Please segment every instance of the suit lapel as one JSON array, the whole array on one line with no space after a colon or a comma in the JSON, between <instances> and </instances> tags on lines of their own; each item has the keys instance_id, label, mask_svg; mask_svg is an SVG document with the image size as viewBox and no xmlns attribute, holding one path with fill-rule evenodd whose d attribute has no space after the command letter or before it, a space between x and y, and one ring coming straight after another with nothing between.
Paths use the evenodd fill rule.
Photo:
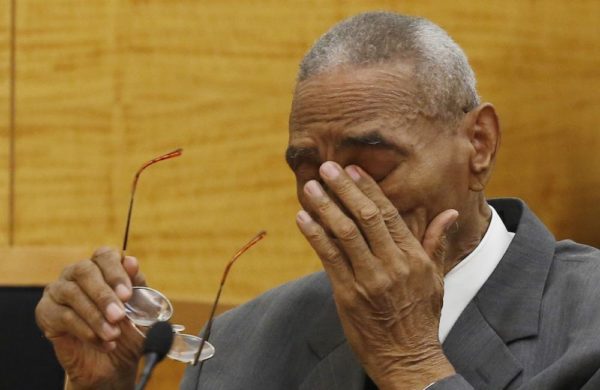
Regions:
<instances>
[{"instance_id":1,"label":"suit lapel","mask_svg":"<svg viewBox=\"0 0 600 390\"><path fill-rule=\"evenodd\" d=\"M542 223L529 209L522 201L513 199L498 199L489 202L497 210L508 230L516 233L500 263L475 297L475 301L485 319L507 344L516 340L537 335L543 294L554 255L555 245L555 239Z\"/></svg>"},{"instance_id":2,"label":"suit lapel","mask_svg":"<svg viewBox=\"0 0 600 390\"><path fill-rule=\"evenodd\" d=\"M517 377L522 370L520 363L512 354L508 346L516 340L537 336L543 291L554 255L555 239L522 201L512 199L490 200L491 205L497 210L508 230L516 233L513 240L498 266L475 297L463 312L449 334L443 346L446 355L459 373L476 388L505 389Z\"/></svg>"},{"instance_id":3,"label":"suit lapel","mask_svg":"<svg viewBox=\"0 0 600 390\"><path fill-rule=\"evenodd\" d=\"M514 378L522 371L522 367L496 332L485 320L476 304L472 301L463 312L443 344L444 353L455 368L474 388L499 389L505 389Z\"/></svg>"}]
</instances>

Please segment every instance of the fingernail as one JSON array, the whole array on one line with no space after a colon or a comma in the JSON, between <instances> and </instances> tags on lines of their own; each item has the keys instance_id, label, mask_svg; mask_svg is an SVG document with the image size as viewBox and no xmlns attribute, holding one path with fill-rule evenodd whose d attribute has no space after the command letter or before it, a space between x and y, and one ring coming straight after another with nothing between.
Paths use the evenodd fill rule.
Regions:
<instances>
[{"instance_id":1,"label":"fingernail","mask_svg":"<svg viewBox=\"0 0 600 390\"><path fill-rule=\"evenodd\" d=\"M134 266L138 264L138 261L136 257L130 256L126 256L123 261L124 263L127 262L129 266Z\"/></svg>"},{"instance_id":2,"label":"fingernail","mask_svg":"<svg viewBox=\"0 0 600 390\"><path fill-rule=\"evenodd\" d=\"M118 284L115 289L115 292L120 299L125 300L130 297L130 289L124 284Z\"/></svg>"},{"instance_id":3,"label":"fingernail","mask_svg":"<svg viewBox=\"0 0 600 390\"><path fill-rule=\"evenodd\" d=\"M354 166L347 166L345 169L345 170L352 180L356 182L360 179L360 173L356 167Z\"/></svg>"},{"instance_id":4,"label":"fingernail","mask_svg":"<svg viewBox=\"0 0 600 390\"><path fill-rule=\"evenodd\" d=\"M306 211L302 210L297 213L297 221L300 223L307 223L311 221L312 219L308 213Z\"/></svg>"},{"instance_id":5,"label":"fingernail","mask_svg":"<svg viewBox=\"0 0 600 390\"><path fill-rule=\"evenodd\" d=\"M334 179L338 177L340 172L335 164L331 162L325 162L325 163L321 165L320 169L322 174L327 178L332 179Z\"/></svg>"},{"instance_id":6,"label":"fingernail","mask_svg":"<svg viewBox=\"0 0 600 390\"><path fill-rule=\"evenodd\" d=\"M105 336L109 338L117 337L120 333L120 331L117 327L111 326L111 325L107 323L103 323L102 328L102 330Z\"/></svg>"},{"instance_id":7,"label":"fingernail","mask_svg":"<svg viewBox=\"0 0 600 390\"><path fill-rule=\"evenodd\" d=\"M445 227L445 232L447 232L454 223L456 223L457 220L459 215L458 211L455 210L456 214L456 216L455 218L448 221Z\"/></svg>"},{"instance_id":8,"label":"fingernail","mask_svg":"<svg viewBox=\"0 0 600 390\"><path fill-rule=\"evenodd\" d=\"M310 180L312 181L307 182L305 186L305 189L308 194L315 197L319 197L323 195L323 193L321 187L315 180Z\"/></svg>"},{"instance_id":9,"label":"fingernail","mask_svg":"<svg viewBox=\"0 0 600 390\"><path fill-rule=\"evenodd\" d=\"M120 306L113 302L108 305L106 310L107 314L107 318L111 321L117 321L121 319L125 316L125 312L124 311Z\"/></svg>"}]
</instances>

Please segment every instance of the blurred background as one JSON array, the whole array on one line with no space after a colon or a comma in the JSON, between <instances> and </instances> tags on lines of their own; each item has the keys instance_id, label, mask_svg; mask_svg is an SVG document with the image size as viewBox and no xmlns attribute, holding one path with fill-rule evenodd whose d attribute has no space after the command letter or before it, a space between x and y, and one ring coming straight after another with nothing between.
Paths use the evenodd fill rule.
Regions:
<instances>
[{"instance_id":1,"label":"blurred background","mask_svg":"<svg viewBox=\"0 0 600 390\"><path fill-rule=\"evenodd\" d=\"M287 140L287 120L298 62L312 43L334 23L359 11L383 9L423 16L439 24L465 49L478 78L480 96L497 106L504 134L499 160L487 196L515 196L524 199L556 235L600 247L600 129L597 124L600 99L600 2L593 0L507 0L500 2L447 1L241 0L0 0L0 125L0 285L43 285L55 279L65 265L89 256L98 245L121 246L133 173L148 159L181 146L184 156L152 167L141 177L132 223L129 252L139 258L149 283L173 299L175 310L192 333L199 330L225 264L238 247L263 228L269 236L240 260L232 271L222 299L225 308L239 304L276 285L320 269L319 263L295 227L296 200L294 178L282 159ZM182 366L165 366L152 385L156 388L174 388Z\"/></svg>"}]
</instances>

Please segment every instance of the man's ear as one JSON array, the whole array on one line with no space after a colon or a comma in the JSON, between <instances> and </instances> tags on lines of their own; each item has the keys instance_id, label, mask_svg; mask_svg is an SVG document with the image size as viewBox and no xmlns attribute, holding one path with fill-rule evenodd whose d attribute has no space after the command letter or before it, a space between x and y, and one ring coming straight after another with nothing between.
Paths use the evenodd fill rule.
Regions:
<instances>
[{"instance_id":1,"label":"man's ear","mask_svg":"<svg viewBox=\"0 0 600 390\"><path fill-rule=\"evenodd\" d=\"M470 166L471 175L470 176L469 186L472 191L482 191L490 179L501 137L501 133L498 118L494 107L488 103L483 103L472 110L467 114L463 123L471 145Z\"/></svg>"}]
</instances>

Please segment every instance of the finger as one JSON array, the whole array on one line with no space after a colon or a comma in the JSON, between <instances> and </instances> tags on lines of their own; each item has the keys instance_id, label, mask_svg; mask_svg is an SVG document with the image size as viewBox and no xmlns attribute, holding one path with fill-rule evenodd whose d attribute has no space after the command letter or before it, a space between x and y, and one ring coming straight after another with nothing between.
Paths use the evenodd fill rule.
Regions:
<instances>
[{"instance_id":1,"label":"finger","mask_svg":"<svg viewBox=\"0 0 600 390\"><path fill-rule=\"evenodd\" d=\"M354 221L341 211L338 205L327 196L319 183L315 180L310 180L305 184L304 189L310 207L319 217L321 224L329 229L338 241L339 245L349 260L356 277L362 279L373 273L376 267L374 259L370 249Z\"/></svg>"},{"instance_id":2,"label":"finger","mask_svg":"<svg viewBox=\"0 0 600 390\"><path fill-rule=\"evenodd\" d=\"M131 281L129 276L122 264L121 254L117 251L110 248L104 247L96 250L92 256L91 260L95 263L100 270L105 280L113 289L118 297L123 301L125 301L129 299L131 295Z\"/></svg>"},{"instance_id":3,"label":"finger","mask_svg":"<svg viewBox=\"0 0 600 390\"><path fill-rule=\"evenodd\" d=\"M109 322L114 324L125 317L125 312L120 298L116 295L111 286L107 284L102 273L96 264L90 260L85 260L68 267L64 272L63 279L77 283L81 289L95 304Z\"/></svg>"},{"instance_id":4,"label":"finger","mask_svg":"<svg viewBox=\"0 0 600 390\"><path fill-rule=\"evenodd\" d=\"M102 348L103 341L86 322L71 309L52 300L46 293L40 301L40 303L36 309L36 320L40 328L44 333L45 337L52 341L57 338L67 335L74 337L84 342L92 344L99 348Z\"/></svg>"},{"instance_id":5,"label":"finger","mask_svg":"<svg viewBox=\"0 0 600 390\"><path fill-rule=\"evenodd\" d=\"M425 251L429 257L436 265L443 273L446 248L446 233L448 229L457 219L459 215L458 211L452 209L448 209L437 215L428 226L425 233L422 244Z\"/></svg>"},{"instance_id":6,"label":"finger","mask_svg":"<svg viewBox=\"0 0 600 390\"><path fill-rule=\"evenodd\" d=\"M118 344L114 341L103 341L101 345L101 349L105 352L110 352L116 349L117 345Z\"/></svg>"},{"instance_id":7,"label":"finger","mask_svg":"<svg viewBox=\"0 0 600 390\"><path fill-rule=\"evenodd\" d=\"M386 253L392 253L397 250L386 225L378 205L365 194L342 168L336 163L329 161L321 165L320 169L320 173L328 188L330 188L354 217L356 221L365 235L371 249L375 255L381 258L387 258L390 256L380 256Z\"/></svg>"},{"instance_id":8,"label":"finger","mask_svg":"<svg viewBox=\"0 0 600 390\"><path fill-rule=\"evenodd\" d=\"M302 210L296 216L297 224L300 230L319 257L330 279L334 290L343 286L349 286L355 280L350 265L342 252L327 235L322 227L312 219L306 211Z\"/></svg>"},{"instance_id":9,"label":"finger","mask_svg":"<svg viewBox=\"0 0 600 390\"><path fill-rule=\"evenodd\" d=\"M350 165L345 168L346 172L364 194L375 203L380 210L382 218L393 241L400 247L417 243L416 239L402 218L396 207L392 203L385 195L378 184L366 172L356 165Z\"/></svg>"},{"instance_id":10,"label":"finger","mask_svg":"<svg viewBox=\"0 0 600 390\"><path fill-rule=\"evenodd\" d=\"M144 274L140 271L139 262L136 257L130 256L126 256L123 260L122 264L130 278L132 282L133 286L146 286L146 282Z\"/></svg>"},{"instance_id":11,"label":"finger","mask_svg":"<svg viewBox=\"0 0 600 390\"><path fill-rule=\"evenodd\" d=\"M80 288L75 282L69 281L61 281L49 285L46 290L50 298L56 303L72 310L77 317L81 319L94 331L95 335L105 341L111 341L117 338L120 334L119 328L108 323L104 316L98 308Z\"/></svg>"}]
</instances>

